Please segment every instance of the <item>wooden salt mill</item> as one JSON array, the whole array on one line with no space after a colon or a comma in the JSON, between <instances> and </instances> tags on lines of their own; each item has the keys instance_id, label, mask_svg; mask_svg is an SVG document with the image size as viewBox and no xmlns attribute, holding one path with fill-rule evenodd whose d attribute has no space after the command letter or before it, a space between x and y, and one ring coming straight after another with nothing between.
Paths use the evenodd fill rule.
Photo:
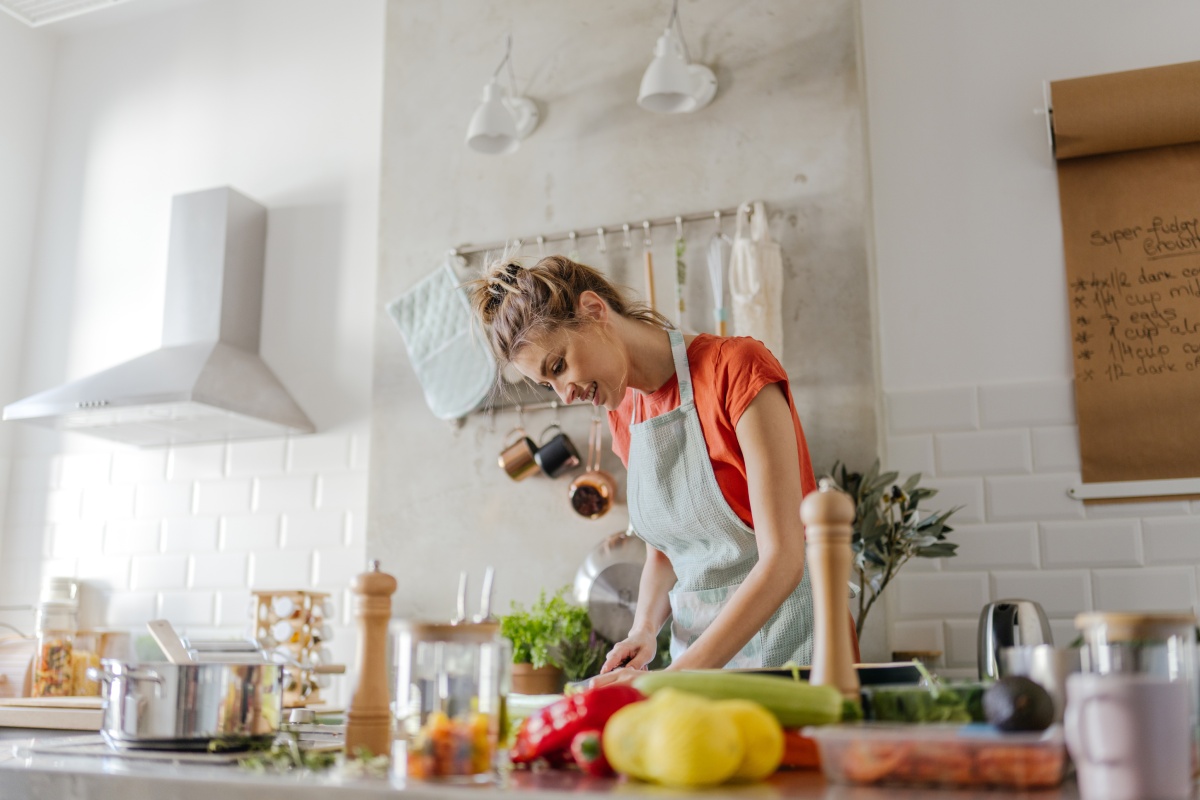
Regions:
<instances>
[{"instance_id":1,"label":"wooden salt mill","mask_svg":"<svg viewBox=\"0 0 1200 800\"><path fill-rule=\"evenodd\" d=\"M820 480L819 490L811 493L802 501L800 511L805 528L807 564L813 591L815 625L813 655L810 677L810 683L834 685L848 699L859 701L859 683L853 660L853 653L848 624L849 616L847 597L852 554L851 543L855 506L849 495L842 491L829 479Z\"/></svg>"},{"instance_id":2,"label":"wooden salt mill","mask_svg":"<svg viewBox=\"0 0 1200 800\"><path fill-rule=\"evenodd\" d=\"M367 571L354 577L351 583L351 591L355 596L354 611L358 626L358 680L346 715L345 750L348 758L356 758L360 747L371 754L391 756L391 717L387 679L386 650L389 620L391 615L391 596L397 588L395 577L380 571L380 561L372 560Z\"/></svg>"}]
</instances>

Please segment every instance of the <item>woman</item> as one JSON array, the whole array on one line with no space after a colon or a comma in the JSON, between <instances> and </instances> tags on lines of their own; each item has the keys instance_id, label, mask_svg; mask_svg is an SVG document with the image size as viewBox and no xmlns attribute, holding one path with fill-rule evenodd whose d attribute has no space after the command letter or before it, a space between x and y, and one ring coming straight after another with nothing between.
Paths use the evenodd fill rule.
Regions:
<instances>
[{"instance_id":1,"label":"woman","mask_svg":"<svg viewBox=\"0 0 1200 800\"><path fill-rule=\"evenodd\" d=\"M628 637L614 646L593 686L632 680L655 657L657 632L672 613L671 669L774 666L811 663L813 618L811 586L804 568L805 545L799 509L802 496L816 487L805 440L781 364L756 339L680 335L665 318L643 305L629 302L600 272L561 256L550 256L527 268L515 262L502 263L471 285L473 305L499 358L534 382L552 388L565 403L587 402L607 408L616 452L628 466L627 494L632 528L648 545L633 625Z\"/></svg>"}]
</instances>

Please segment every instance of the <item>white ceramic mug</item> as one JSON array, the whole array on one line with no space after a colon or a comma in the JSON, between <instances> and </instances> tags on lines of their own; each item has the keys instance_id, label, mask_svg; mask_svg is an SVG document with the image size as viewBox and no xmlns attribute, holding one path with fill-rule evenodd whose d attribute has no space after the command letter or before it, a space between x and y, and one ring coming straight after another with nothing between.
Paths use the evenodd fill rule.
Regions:
<instances>
[{"instance_id":1,"label":"white ceramic mug","mask_svg":"<svg viewBox=\"0 0 1200 800\"><path fill-rule=\"evenodd\" d=\"M1068 675L1065 732L1067 745L1076 766L1080 795L1083 800L1188 800L1192 792L1190 709L1188 683L1145 674L1081 674Z\"/></svg>"}]
</instances>

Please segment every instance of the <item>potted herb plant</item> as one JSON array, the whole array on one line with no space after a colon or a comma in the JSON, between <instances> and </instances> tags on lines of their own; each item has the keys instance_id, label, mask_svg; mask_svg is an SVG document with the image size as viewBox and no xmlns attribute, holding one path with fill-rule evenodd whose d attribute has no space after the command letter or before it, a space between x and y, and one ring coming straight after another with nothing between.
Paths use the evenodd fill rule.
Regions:
<instances>
[{"instance_id":1,"label":"potted herb plant","mask_svg":"<svg viewBox=\"0 0 1200 800\"><path fill-rule=\"evenodd\" d=\"M549 597L543 589L536 601L527 610L521 603L513 602L510 614L500 617L501 634L513 644L513 691L522 694L548 694L561 692L565 681L584 680L598 674L611 644L594 632L587 610L565 599L570 587L563 587Z\"/></svg>"},{"instance_id":2,"label":"potted herb plant","mask_svg":"<svg viewBox=\"0 0 1200 800\"><path fill-rule=\"evenodd\" d=\"M941 558L954 556L958 545L945 539L952 530L946 522L961 506L945 511L926 512L918 508L922 502L936 495L937 489L919 487L921 473L911 475L902 483L898 483L899 472L880 472L880 463L877 459L866 473L850 472L842 463L835 464L830 477L853 498L856 506L856 516L853 524L852 545L854 557L852 571L860 588L855 616L856 631L861 638L867 615L886 587L904 565L913 557Z\"/></svg>"}]
</instances>

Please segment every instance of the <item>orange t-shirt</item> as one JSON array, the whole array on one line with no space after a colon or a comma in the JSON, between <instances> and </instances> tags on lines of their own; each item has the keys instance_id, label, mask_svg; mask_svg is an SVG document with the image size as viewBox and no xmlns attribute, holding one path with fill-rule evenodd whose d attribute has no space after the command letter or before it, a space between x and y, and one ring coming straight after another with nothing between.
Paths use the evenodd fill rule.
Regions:
<instances>
[{"instance_id":1,"label":"orange t-shirt","mask_svg":"<svg viewBox=\"0 0 1200 800\"><path fill-rule=\"evenodd\" d=\"M692 379L695 404L717 483L730 507L741 520L753 528L745 460L736 433L736 426L741 416L764 387L781 383L791 410L798 451L803 496L817 488L806 442L783 367L762 343L750 337L731 338L700 334L689 344L687 352ZM630 388L619 407L608 414L613 438L613 451L627 467L630 438L629 426L633 417L634 403L640 404L640 420L644 421L676 408L680 405L678 378L674 375L653 394L645 395Z\"/></svg>"}]
</instances>

